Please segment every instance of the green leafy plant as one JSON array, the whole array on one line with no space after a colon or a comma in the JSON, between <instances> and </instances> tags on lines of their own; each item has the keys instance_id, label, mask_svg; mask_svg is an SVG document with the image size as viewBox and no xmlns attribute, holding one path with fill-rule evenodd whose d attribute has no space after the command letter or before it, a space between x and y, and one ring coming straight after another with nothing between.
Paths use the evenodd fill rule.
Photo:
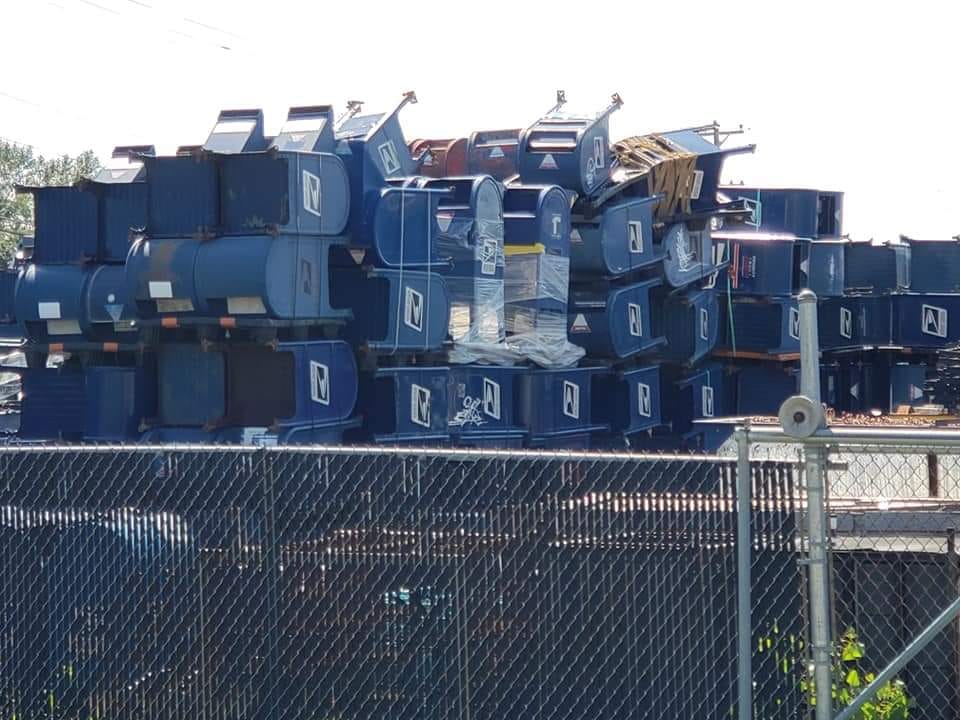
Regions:
<instances>
[{"instance_id":1,"label":"green leafy plant","mask_svg":"<svg viewBox=\"0 0 960 720\"><path fill-rule=\"evenodd\" d=\"M839 708L847 707L876 676L874 672L865 670L865 646L859 639L856 629L848 629L835 645L832 660L832 672L833 676L832 695L835 706ZM905 684L897 679L884 684L872 699L864 704L854 717L858 720L908 720L912 701L907 694ZM811 707L816 705L814 681L811 674L805 676L801 682L801 687Z\"/></svg>"}]
</instances>

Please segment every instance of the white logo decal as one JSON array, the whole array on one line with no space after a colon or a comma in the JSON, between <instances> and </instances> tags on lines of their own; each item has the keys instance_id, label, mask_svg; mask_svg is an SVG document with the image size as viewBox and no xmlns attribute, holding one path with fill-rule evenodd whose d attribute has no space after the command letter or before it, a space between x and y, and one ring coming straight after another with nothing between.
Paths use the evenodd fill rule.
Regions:
<instances>
[{"instance_id":1,"label":"white logo decal","mask_svg":"<svg viewBox=\"0 0 960 720\"><path fill-rule=\"evenodd\" d=\"M844 339L852 339L852 311L847 308L840 308L840 334Z\"/></svg>"},{"instance_id":2,"label":"white logo decal","mask_svg":"<svg viewBox=\"0 0 960 720\"><path fill-rule=\"evenodd\" d=\"M638 414L643 417L651 417L652 414L651 391L649 384L638 383Z\"/></svg>"},{"instance_id":3,"label":"white logo decal","mask_svg":"<svg viewBox=\"0 0 960 720\"><path fill-rule=\"evenodd\" d=\"M642 335L642 323L641 308L639 304L629 303L628 306L629 331L632 336L639 337Z\"/></svg>"},{"instance_id":4,"label":"white logo decal","mask_svg":"<svg viewBox=\"0 0 960 720\"><path fill-rule=\"evenodd\" d=\"M643 226L641 221L628 221L628 230L629 252L635 254L643 253L644 249Z\"/></svg>"},{"instance_id":5,"label":"white logo decal","mask_svg":"<svg viewBox=\"0 0 960 720\"><path fill-rule=\"evenodd\" d=\"M400 170L400 160L394 144L392 140L388 141L378 146L378 149L383 166L385 175L390 176Z\"/></svg>"},{"instance_id":6,"label":"white logo decal","mask_svg":"<svg viewBox=\"0 0 960 720\"><path fill-rule=\"evenodd\" d=\"M431 411L431 392L429 389L416 384L411 384L411 421L416 424L429 428L431 425L430 421Z\"/></svg>"},{"instance_id":7,"label":"white logo decal","mask_svg":"<svg viewBox=\"0 0 960 720\"><path fill-rule=\"evenodd\" d=\"M412 288L407 286L405 290L404 317L404 324L417 332L422 332L423 326L423 295Z\"/></svg>"},{"instance_id":8,"label":"white logo decal","mask_svg":"<svg viewBox=\"0 0 960 720\"><path fill-rule=\"evenodd\" d=\"M709 341L709 314L707 308L701 308L699 312L699 318L700 320L699 324L700 328L699 330L700 338L705 341Z\"/></svg>"},{"instance_id":9,"label":"white logo decal","mask_svg":"<svg viewBox=\"0 0 960 720\"><path fill-rule=\"evenodd\" d=\"M548 153L543 158L540 164L539 168L546 170L554 170L558 167L556 162L552 155Z\"/></svg>"},{"instance_id":10,"label":"white logo decal","mask_svg":"<svg viewBox=\"0 0 960 720\"><path fill-rule=\"evenodd\" d=\"M600 169L604 168L605 160L605 152L603 138L601 137L595 137L593 140L593 154L594 166L596 169Z\"/></svg>"},{"instance_id":11,"label":"white logo decal","mask_svg":"<svg viewBox=\"0 0 960 720\"><path fill-rule=\"evenodd\" d=\"M574 333L582 333L591 332L591 329L586 319L584 314L577 314L571 326L570 331Z\"/></svg>"},{"instance_id":12,"label":"white logo decal","mask_svg":"<svg viewBox=\"0 0 960 720\"><path fill-rule=\"evenodd\" d=\"M484 377L483 384L483 413L497 420L501 420L501 388L499 383Z\"/></svg>"},{"instance_id":13,"label":"white logo decal","mask_svg":"<svg viewBox=\"0 0 960 720\"><path fill-rule=\"evenodd\" d=\"M314 361L310 361L310 371L311 397L314 402L327 406L330 404L330 387L329 370L328 366Z\"/></svg>"},{"instance_id":14,"label":"white logo decal","mask_svg":"<svg viewBox=\"0 0 960 720\"><path fill-rule=\"evenodd\" d=\"M316 216L321 216L321 182L319 177L306 170L302 172L303 180L303 206L305 211Z\"/></svg>"},{"instance_id":15,"label":"white logo decal","mask_svg":"<svg viewBox=\"0 0 960 720\"><path fill-rule=\"evenodd\" d=\"M789 315L789 334L791 338L798 340L800 339L800 333L799 312L798 308L791 307Z\"/></svg>"},{"instance_id":16,"label":"white logo decal","mask_svg":"<svg viewBox=\"0 0 960 720\"><path fill-rule=\"evenodd\" d=\"M924 304L922 307L922 333L942 338L946 338L948 333L948 311L944 308Z\"/></svg>"},{"instance_id":17,"label":"white logo decal","mask_svg":"<svg viewBox=\"0 0 960 720\"><path fill-rule=\"evenodd\" d=\"M690 195L690 199L699 201L701 192L704 175L703 170L695 170L694 173L692 187Z\"/></svg>"},{"instance_id":18,"label":"white logo decal","mask_svg":"<svg viewBox=\"0 0 960 720\"><path fill-rule=\"evenodd\" d=\"M504 154L503 150L500 146L496 146L490 151L489 158L494 159L503 158Z\"/></svg>"},{"instance_id":19,"label":"white logo decal","mask_svg":"<svg viewBox=\"0 0 960 720\"><path fill-rule=\"evenodd\" d=\"M563 381L563 413L568 417L579 420L580 418L580 389L579 385L568 381Z\"/></svg>"},{"instance_id":20,"label":"white logo decal","mask_svg":"<svg viewBox=\"0 0 960 720\"><path fill-rule=\"evenodd\" d=\"M498 244L496 238L484 238L480 249L481 269L481 274L486 275L494 275L496 271L498 248Z\"/></svg>"},{"instance_id":21,"label":"white logo decal","mask_svg":"<svg viewBox=\"0 0 960 720\"><path fill-rule=\"evenodd\" d=\"M562 222L562 217L556 214L552 216L552 235L555 239L560 236L560 229Z\"/></svg>"},{"instance_id":22,"label":"white logo decal","mask_svg":"<svg viewBox=\"0 0 960 720\"><path fill-rule=\"evenodd\" d=\"M714 391L712 387L705 384L702 388L702 415L705 417L714 417Z\"/></svg>"}]
</instances>

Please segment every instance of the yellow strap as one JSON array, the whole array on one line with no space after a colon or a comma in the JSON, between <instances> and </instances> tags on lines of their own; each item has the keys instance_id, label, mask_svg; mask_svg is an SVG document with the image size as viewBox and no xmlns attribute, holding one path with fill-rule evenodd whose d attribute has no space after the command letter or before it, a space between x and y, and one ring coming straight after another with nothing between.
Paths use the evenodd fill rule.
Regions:
<instances>
[{"instance_id":1,"label":"yellow strap","mask_svg":"<svg viewBox=\"0 0 960 720\"><path fill-rule=\"evenodd\" d=\"M525 245L504 245L504 256L510 256L526 254L545 254L545 245L541 243L535 243L537 244Z\"/></svg>"}]
</instances>

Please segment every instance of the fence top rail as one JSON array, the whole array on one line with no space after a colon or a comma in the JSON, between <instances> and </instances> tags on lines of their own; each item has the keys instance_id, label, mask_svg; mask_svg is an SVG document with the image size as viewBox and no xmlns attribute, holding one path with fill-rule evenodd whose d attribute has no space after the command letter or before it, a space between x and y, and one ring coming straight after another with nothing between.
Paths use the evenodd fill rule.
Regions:
<instances>
[{"instance_id":1,"label":"fence top rail","mask_svg":"<svg viewBox=\"0 0 960 720\"><path fill-rule=\"evenodd\" d=\"M749 443L756 444L769 443L808 444L863 447L878 452L898 452L908 448L920 449L930 447L960 451L960 429L946 428L843 426L829 426L815 432L812 436L805 438L796 438L789 435L778 425L749 426L743 425L736 428L737 435L746 438Z\"/></svg>"},{"instance_id":2,"label":"fence top rail","mask_svg":"<svg viewBox=\"0 0 960 720\"><path fill-rule=\"evenodd\" d=\"M514 459L579 461L589 462L606 461L636 462L669 461L708 463L727 465L734 463L735 458L703 454L614 452L608 451L518 450L504 450L476 448L354 446L335 446L317 445L260 447L256 446L170 443L166 444L83 444L65 445L49 444L0 446L0 455L53 454L168 453L213 453L243 455L314 455L404 457L439 459L477 460Z\"/></svg>"}]
</instances>

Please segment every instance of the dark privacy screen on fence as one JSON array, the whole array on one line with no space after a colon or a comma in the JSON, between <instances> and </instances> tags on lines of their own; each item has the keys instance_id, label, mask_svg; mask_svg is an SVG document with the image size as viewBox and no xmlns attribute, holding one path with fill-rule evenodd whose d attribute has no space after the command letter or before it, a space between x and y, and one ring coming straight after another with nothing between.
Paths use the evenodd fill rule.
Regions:
<instances>
[{"instance_id":1,"label":"dark privacy screen on fence","mask_svg":"<svg viewBox=\"0 0 960 720\"><path fill-rule=\"evenodd\" d=\"M114 718L443 719L728 718L736 704L736 580L734 463L710 459L369 450L112 450L100 448L0 450L2 618L0 632L0 711L4 718ZM755 672L760 717L794 718L800 702L797 673L802 610L796 560L792 465L754 464Z\"/></svg>"}]
</instances>

